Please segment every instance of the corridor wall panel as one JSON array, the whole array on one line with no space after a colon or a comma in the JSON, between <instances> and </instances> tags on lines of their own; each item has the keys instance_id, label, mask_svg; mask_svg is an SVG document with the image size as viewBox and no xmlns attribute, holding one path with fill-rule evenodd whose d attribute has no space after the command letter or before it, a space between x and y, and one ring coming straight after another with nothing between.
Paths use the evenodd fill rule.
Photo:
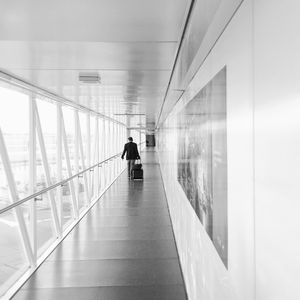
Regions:
<instances>
[{"instance_id":1,"label":"corridor wall panel","mask_svg":"<svg viewBox=\"0 0 300 300\"><path fill-rule=\"evenodd\" d=\"M300 272L300 244L299 240L300 232L300 192L299 188L300 170L300 81L300 61L299 57L300 49L300 21L299 16L300 2L296 0L281 1L277 0L270 0L260 1L256 0L254 8L255 16L254 32L255 36L255 71L254 75L255 83L255 212L256 234L257 300L280 300L284 299L293 300L300 299L300 288L299 284Z\"/></svg>"},{"instance_id":2,"label":"corridor wall panel","mask_svg":"<svg viewBox=\"0 0 300 300\"><path fill-rule=\"evenodd\" d=\"M300 21L298 14L300 7L299 1L293 0L284 1L276 0L244 0L227 25L214 46L203 61L187 86L183 94L159 130L158 147L162 172L181 262L189 299L218 299L292 300L300 299L300 288L299 284L300 272L300 223L299 219L300 203L299 179L300 175L300 108L299 61L300 45ZM206 168L200 160L207 160L206 165L213 164L213 157L222 157L222 152L205 154L207 148L203 147L203 128L208 126L208 122L198 126L198 140L195 144L190 137L195 128L187 126L182 138L187 140L187 160L195 159L191 165L198 166L185 170L190 178L196 177L195 183L187 182L187 186L197 188L190 193L178 183L178 164L182 163L178 150L182 151L178 142L182 129L178 120L182 111L188 110L196 95L226 66L227 189L228 251L228 266L223 263L212 238L213 231L198 213L203 205L203 201L196 205L192 194L203 190L203 181L200 175ZM200 146L196 158L189 154L196 144ZM192 124L193 116L200 108L196 107L189 116L188 124ZM198 113L207 116L208 112L203 109ZM214 204L214 192L211 196L212 209ZM204 52L200 45L199 53Z\"/></svg>"},{"instance_id":3,"label":"corridor wall panel","mask_svg":"<svg viewBox=\"0 0 300 300\"><path fill-rule=\"evenodd\" d=\"M252 32L253 28L252 1L245 0L190 83L182 97L173 109L159 132L159 146L160 160L167 196L169 203L176 239L189 298L194 300L205 299L231 300L238 299L249 300L254 298L254 234L253 211L253 109L252 105L253 69L252 65L253 47ZM213 156L216 160L225 155L227 156L226 187L223 202L226 222L222 224L223 228L218 228L227 233L227 241L212 240L206 226L197 215L178 180L178 164L179 136L178 119L182 111L188 107L198 93L224 68L226 69L226 85L223 90L227 94L222 97L211 95L209 100L227 101L221 104L226 107L226 139L227 153L214 149L210 154L210 158L205 157L205 149L200 144L199 155L196 159L198 174L202 172L204 167L199 158L204 156L208 164L213 163ZM224 247L228 246L228 253L223 261L216 248L216 243ZM204 122L198 129L201 141L201 133L208 124ZM197 177L195 183L201 191L201 179ZM213 192L211 202L216 204L216 194ZM216 126L210 129L216 134L220 131ZM187 128L185 139L189 134L191 128ZM219 122L212 122L215 126ZM204 109L203 114L207 115ZM220 184L220 181L214 183Z\"/></svg>"}]
</instances>

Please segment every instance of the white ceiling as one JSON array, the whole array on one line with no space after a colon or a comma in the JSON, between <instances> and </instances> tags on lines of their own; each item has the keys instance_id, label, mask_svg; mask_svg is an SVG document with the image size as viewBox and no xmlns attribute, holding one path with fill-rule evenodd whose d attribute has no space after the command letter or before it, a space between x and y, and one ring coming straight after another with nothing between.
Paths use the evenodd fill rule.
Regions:
<instances>
[{"instance_id":1,"label":"white ceiling","mask_svg":"<svg viewBox=\"0 0 300 300\"><path fill-rule=\"evenodd\" d=\"M108 115L121 114L146 114L148 126L154 127L160 110L169 80L190 0L54 0L50 1L32 0L0 0L0 68L6 70L35 84L55 92L71 100ZM78 74L83 71L98 71L101 77L101 85L84 85L79 83Z\"/></svg>"}]
</instances>

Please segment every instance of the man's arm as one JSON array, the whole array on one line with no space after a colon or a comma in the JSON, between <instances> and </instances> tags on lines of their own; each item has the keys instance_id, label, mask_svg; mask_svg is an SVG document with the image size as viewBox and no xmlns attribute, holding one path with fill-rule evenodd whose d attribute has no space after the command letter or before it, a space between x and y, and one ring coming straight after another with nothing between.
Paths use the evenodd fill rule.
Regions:
<instances>
[{"instance_id":1,"label":"man's arm","mask_svg":"<svg viewBox=\"0 0 300 300\"><path fill-rule=\"evenodd\" d=\"M124 148L121 158L124 159L124 156L127 150L126 145L125 143Z\"/></svg>"}]
</instances>

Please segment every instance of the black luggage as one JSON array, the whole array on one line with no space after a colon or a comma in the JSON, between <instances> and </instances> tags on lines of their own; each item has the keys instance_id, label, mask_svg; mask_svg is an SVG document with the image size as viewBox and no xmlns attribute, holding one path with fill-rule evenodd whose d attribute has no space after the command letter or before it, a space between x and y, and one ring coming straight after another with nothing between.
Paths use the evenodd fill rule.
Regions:
<instances>
[{"instance_id":1,"label":"black luggage","mask_svg":"<svg viewBox=\"0 0 300 300\"><path fill-rule=\"evenodd\" d=\"M140 163L135 164L132 166L132 170L138 170L142 169L142 165L140 160Z\"/></svg>"},{"instance_id":2,"label":"black luggage","mask_svg":"<svg viewBox=\"0 0 300 300\"><path fill-rule=\"evenodd\" d=\"M132 169L131 174L131 176L133 180L136 179L143 179L143 169Z\"/></svg>"}]
</instances>

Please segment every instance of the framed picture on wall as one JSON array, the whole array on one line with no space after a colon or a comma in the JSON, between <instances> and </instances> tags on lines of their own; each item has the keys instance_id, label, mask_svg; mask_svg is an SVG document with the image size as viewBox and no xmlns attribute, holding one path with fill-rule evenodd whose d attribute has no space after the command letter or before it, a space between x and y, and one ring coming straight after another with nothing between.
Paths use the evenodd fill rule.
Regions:
<instances>
[{"instance_id":1,"label":"framed picture on wall","mask_svg":"<svg viewBox=\"0 0 300 300\"><path fill-rule=\"evenodd\" d=\"M227 208L227 128L226 124L227 120L226 103L226 66L215 75L183 109L177 116L178 138L178 180L194 210L212 241L225 266L227 267L228 253L227 237L228 233Z\"/></svg>"}]
</instances>

